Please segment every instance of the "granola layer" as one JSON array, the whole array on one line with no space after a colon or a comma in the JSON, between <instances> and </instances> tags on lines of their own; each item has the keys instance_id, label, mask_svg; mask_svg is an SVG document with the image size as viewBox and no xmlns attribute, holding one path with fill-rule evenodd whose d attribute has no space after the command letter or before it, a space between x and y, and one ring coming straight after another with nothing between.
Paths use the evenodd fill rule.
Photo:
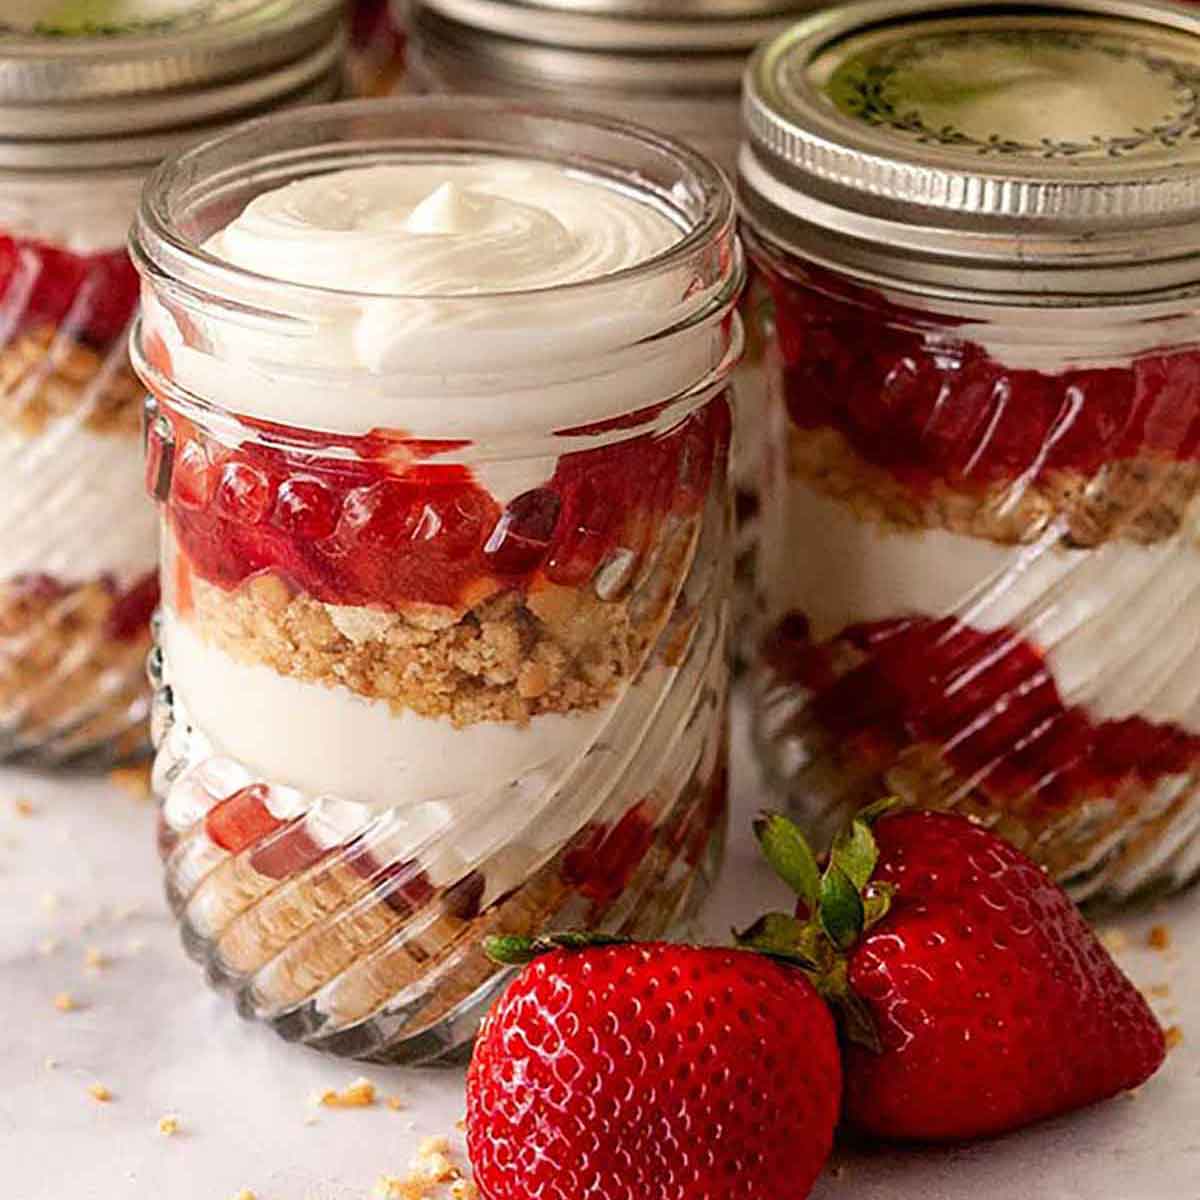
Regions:
<instances>
[{"instance_id":1,"label":"granola layer","mask_svg":"<svg viewBox=\"0 0 1200 1200\"><path fill-rule=\"evenodd\" d=\"M918 488L909 487L894 474L861 458L841 432L829 427L804 429L791 425L788 434L788 473L824 494L847 503L861 520L904 529L938 529L1009 545L1034 542L1056 527L1065 543L1084 548L1119 539L1148 545L1178 534L1189 507L1200 493L1200 462L1145 458L1112 462L1091 478L1074 471L1048 471L1033 479L969 489L938 480Z\"/></svg>"},{"instance_id":2,"label":"granola layer","mask_svg":"<svg viewBox=\"0 0 1200 1200\"><path fill-rule=\"evenodd\" d=\"M609 703L635 672L667 622L694 552L696 523L686 521L666 541L652 571L618 599L602 600L591 587L576 588L543 582L527 590L501 589L467 611L426 604L408 604L401 611L328 605L292 588L282 576L267 571L230 592L189 575L182 615L208 642L240 663L265 665L279 674L329 686L342 685L357 694L424 717L447 718L460 728L483 720L524 724L537 715L597 708Z\"/></svg>"},{"instance_id":3,"label":"granola layer","mask_svg":"<svg viewBox=\"0 0 1200 1200\"><path fill-rule=\"evenodd\" d=\"M117 758L145 745L144 720L149 702L143 668L150 644L149 617L158 592L152 575L124 592L104 578L65 588L44 580L28 579L0 583L0 727L4 732L3 752L36 751L62 758L109 742Z\"/></svg>"},{"instance_id":4,"label":"granola layer","mask_svg":"<svg viewBox=\"0 0 1200 1200\"><path fill-rule=\"evenodd\" d=\"M71 337L64 329L45 324L21 334L0 347L0 425L32 436L42 433L50 424L67 418L95 432L134 436L140 431L143 389L136 378L120 344L102 352Z\"/></svg>"}]
</instances>

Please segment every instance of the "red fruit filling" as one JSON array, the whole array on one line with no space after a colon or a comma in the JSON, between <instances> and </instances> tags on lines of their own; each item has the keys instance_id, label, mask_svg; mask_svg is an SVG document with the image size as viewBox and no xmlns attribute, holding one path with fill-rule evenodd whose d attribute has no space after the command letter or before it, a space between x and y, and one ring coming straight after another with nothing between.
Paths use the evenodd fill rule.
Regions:
<instances>
[{"instance_id":1,"label":"red fruit filling","mask_svg":"<svg viewBox=\"0 0 1200 1200\"><path fill-rule=\"evenodd\" d=\"M43 325L59 326L76 338L102 349L121 336L136 309L139 293L138 276L124 249L92 254L77 254L48 243L0 234L0 344L28 329Z\"/></svg>"},{"instance_id":2,"label":"red fruit filling","mask_svg":"<svg viewBox=\"0 0 1200 1200\"><path fill-rule=\"evenodd\" d=\"M650 550L662 521L671 513L694 513L703 503L729 435L729 408L723 398L690 415L664 435L639 437L561 456L550 480L501 506L464 466L426 461L457 445L414 440L381 431L353 439L288 430L285 450L265 427L262 438L229 448L176 416L170 445L151 427L147 486L167 504L172 526L189 565L205 580L231 590L259 572L275 571L301 591L327 604L354 605L417 602L453 606L468 604L479 583L525 588L538 576L563 585L581 586L619 547L640 555Z\"/></svg>"},{"instance_id":3,"label":"red fruit filling","mask_svg":"<svg viewBox=\"0 0 1200 1200\"><path fill-rule=\"evenodd\" d=\"M1200 738L1170 724L1157 724L1139 717L1095 722L1083 708L1065 703L1040 650L1010 629L984 633L954 620L918 617L852 625L830 644L812 643L804 617L794 614L776 627L765 648L766 659L780 677L797 682L813 692L809 712L857 764L884 771L900 752L915 744L935 745L960 776L971 780L988 795L1050 809L1071 807L1087 799L1109 797L1131 780L1148 787L1163 777L1194 770L1200 761ZM834 665L852 647L862 661L844 672Z\"/></svg>"},{"instance_id":4,"label":"red fruit filling","mask_svg":"<svg viewBox=\"0 0 1200 1200\"><path fill-rule=\"evenodd\" d=\"M1200 349L1147 354L1119 367L1071 369L1055 374L1005 367L978 345L956 335L952 320L900 310L876 293L816 271L805 284L768 270L765 275L772 292L782 365L783 392L791 419L802 429L830 427L840 432L863 459L884 469L918 492L939 481L970 489L1023 478L1033 481L1055 471L1079 472L1089 478L1106 464L1140 457L1184 461L1200 459Z\"/></svg>"}]
</instances>

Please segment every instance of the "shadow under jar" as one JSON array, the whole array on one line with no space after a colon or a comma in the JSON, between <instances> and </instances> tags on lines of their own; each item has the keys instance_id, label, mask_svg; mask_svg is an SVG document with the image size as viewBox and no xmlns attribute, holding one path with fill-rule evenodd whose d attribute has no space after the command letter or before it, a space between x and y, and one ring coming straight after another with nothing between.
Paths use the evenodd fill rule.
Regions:
<instances>
[{"instance_id":1,"label":"shadow under jar","mask_svg":"<svg viewBox=\"0 0 1200 1200\"><path fill-rule=\"evenodd\" d=\"M410 1062L437 1057L469 1039L501 976L482 950L484 936L576 925L653 937L691 916L719 861L725 820L725 706L730 547L728 376L741 345L735 302L743 276L730 192L717 171L685 148L629 128L489 102L438 99L334 106L250 127L177 159L155 178L143 203L133 245L147 285L134 362L154 396L147 475L162 512L164 590L156 673L155 772L167 890L188 948L248 1014L292 1038L344 1055Z\"/></svg>"},{"instance_id":2,"label":"shadow under jar","mask_svg":"<svg viewBox=\"0 0 1200 1200\"><path fill-rule=\"evenodd\" d=\"M755 733L771 785L824 841L852 809L889 792L923 806L958 809L1005 834L1083 898L1114 900L1190 882L1200 868L1200 419L1200 109L1190 84L1200 71L1200 24L1184 11L1082 0L1054 5L861 5L822 25L803 24L761 51L750 71L740 191L749 251L771 292L774 308L760 593L767 616L757 663Z\"/></svg>"},{"instance_id":3,"label":"shadow under jar","mask_svg":"<svg viewBox=\"0 0 1200 1200\"><path fill-rule=\"evenodd\" d=\"M335 94L341 38L336 0L241 5L234 17L179 15L173 20L125 4L122 25L98 32L92 23L38 24L0 27L0 467L5 485L0 501L0 758L49 763L119 760L146 750L150 697L145 676L151 617L158 598L156 516L143 491L141 429L143 389L129 366L125 345L138 298L138 278L124 247L144 177L167 151L221 124L291 102L331 98Z\"/></svg>"}]
</instances>

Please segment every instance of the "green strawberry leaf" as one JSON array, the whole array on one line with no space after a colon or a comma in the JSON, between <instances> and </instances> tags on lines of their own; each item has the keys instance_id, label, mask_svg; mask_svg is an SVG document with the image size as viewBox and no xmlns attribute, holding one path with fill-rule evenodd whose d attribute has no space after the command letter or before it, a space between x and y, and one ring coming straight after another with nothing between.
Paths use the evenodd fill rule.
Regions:
<instances>
[{"instance_id":1,"label":"green strawberry leaf","mask_svg":"<svg viewBox=\"0 0 1200 1200\"><path fill-rule=\"evenodd\" d=\"M831 859L845 874L858 891L866 887L878 862L878 851L874 836L868 824L863 820L855 818L836 837L831 852Z\"/></svg>"},{"instance_id":2,"label":"green strawberry leaf","mask_svg":"<svg viewBox=\"0 0 1200 1200\"><path fill-rule=\"evenodd\" d=\"M865 916L863 901L858 889L842 868L835 862L831 862L820 883L820 897L818 911L821 927L835 947L840 950L847 950L856 942L864 928Z\"/></svg>"},{"instance_id":3,"label":"green strawberry leaf","mask_svg":"<svg viewBox=\"0 0 1200 1200\"><path fill-rule=\"evenodd\" d=\"M815 910L820 897L821 886L819 869L814 855L805 838L795 823L778 813L764 812L754 821L754 830L767 861L775 872L804 902L811 910Z\"/></svg>"},{"instance_id":4,"label":"green strawberry leaf","mask_svg":"<svg viewBox=\"0 0 1200 1200\"><path fill-rule=\"evenodd\" d=\"M863 895L864 915L864 932L868 931L878 924L889 912L895 891L895 885L888 883L872 883Z\"/></svg>"},{"instance_id":5,"label":"green strawberry leaf","mask_svg":"<svg viewBox=\"0 0 1200 1200\"><path fill-rule=\"evenodd\" d=\"M534 938L516 935L499 935L486 937L483 942L484 951L493 961L506 966L517 966L524 965L543 955L556 950L580 950L597 946L627 944L629 939L584 931L566 931Z\"/></svg>"},{"instance_id":6,"label":"green strawberry leaf","mask_svg":"<svg viewBox=\"0 0 1200 1200\"><path fill-rule=\"evenodd\" d=\"M742 932L734 931L735 940L740 947L783 959L813 970L821 969L827 956L821 932L809 921L804 921L787 913L768 913Z\"/></svg>"}]
</instances>

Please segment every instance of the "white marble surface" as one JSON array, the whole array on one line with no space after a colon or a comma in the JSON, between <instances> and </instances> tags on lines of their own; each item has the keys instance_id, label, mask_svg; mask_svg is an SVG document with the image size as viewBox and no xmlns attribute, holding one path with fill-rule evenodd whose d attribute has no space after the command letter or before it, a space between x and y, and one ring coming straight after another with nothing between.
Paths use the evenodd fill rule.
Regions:
<instances>
[{"instance_id":1,"label":"white marble surface","mask_svg":"<svg viewBox=\"0 0 1200 1200\"><path fill-rule=\"evenodd\" d=\"M3 1200L230 1200L246 1187L260 1200L366 1200L381 1173L403 1174L421 1136L444 1133L459 1141L455 1126L462 1113L462 1076L456 1070L361 1069L293 1047L237 1019L225 1000L208 992L197 969L183 954L160 896L150 808L101 780L44 778L0 770L0 1159L4 1164ZM1191 1035L1140 1095L1014 1137L958 1150L908 1153L844 1149L814 1195L820 1200L1198 1200L1200 1185L1200 963L1188 950L1200 944L1200 892L1120 922L1129 944L1119 957L1141 985L1169 985L1171 996L1154 1001L1165 1019ZM736 770L735 836L728 866L705 920L715 936L783 898L755 858L744 828L757 799L750 771ZM335 1111L314 1107L313 1096L365 1073L405 1106ZM1174 948L1166 953L1145 948L1146 929L1158 921L1172 928ZM166 1113L179 1116L179 1134L162 1137L156 1123ZM66 990L79 1002L76 1012L57 1012L54 997ZM95 1082L112 1089L113 1101L99 1104L86 1090ZM110 958L100 970L84 965L89 947Z\"/></svg>"}]
</instances>

